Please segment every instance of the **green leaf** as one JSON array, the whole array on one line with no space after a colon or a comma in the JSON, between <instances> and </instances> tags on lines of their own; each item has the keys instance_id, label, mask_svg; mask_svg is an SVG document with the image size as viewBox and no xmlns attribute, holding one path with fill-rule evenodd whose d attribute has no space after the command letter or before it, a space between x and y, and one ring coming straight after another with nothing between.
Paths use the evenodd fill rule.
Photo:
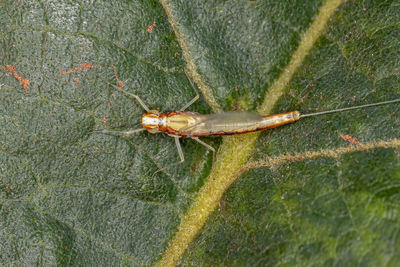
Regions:
<instances>
[{"instance_id":1,"label":"green leaf","mask_svg":"<svg viewBox=\"0 0 400 267\"><path fill-rule=\"evenodd\" d=\"M116 90L104 81L118 85L118 78L127 92L139 95L150 108L165 111L178 110L195 96L184 67L204 96L188 109L206 114L219 110L255 110L265 106L265 98L291 65L293 58L325 4L320 1L287 2L281 1L151 1L109 2L21 1L0 1L0 261L1 265L128 266L154 265L166 256L175 236L183 233L182 223L198 203L214 178L225 180L229 156L241 171L220 189L227 193L210 206L211 215L204 213L205 226L199 223L195 240L187 239L189 246L180 258L180 265L398 265L400 174L399 131L400 127L399 104L302 119L296 123L264 132L259 135L247 135L234 139L208 138L202 139L220 151L215 156L193 140L180 140L186 160L183 164L167 167L179 159L173 139L163 134L154 135L144 132L128 137L92 133L97 129L125 130L138 127L143 110L136 100ZM340 6L332 16L310 51L305 53L288 84L280 87L283 95L266 108L278 112L297 110L308 113L399 98L400 73L399 66L399 5L394 1L349 1ZM340 135L358 139L359 144L350 144ZM238 146L249 143L247 150L236 151ZM161 166L166 169L153 175Z\"/></svg>"}]
</instances>

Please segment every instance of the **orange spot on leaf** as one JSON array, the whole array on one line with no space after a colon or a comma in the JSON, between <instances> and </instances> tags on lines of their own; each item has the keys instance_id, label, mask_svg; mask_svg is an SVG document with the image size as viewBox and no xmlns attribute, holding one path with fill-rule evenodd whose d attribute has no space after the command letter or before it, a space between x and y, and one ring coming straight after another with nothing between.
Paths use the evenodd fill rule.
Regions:
<instances>
[{"instance_id":1,"label":"orange spot on leaf","mask_svg":"<svg viewBox=\"0 0 400 267\"><path fill-rule=\"evenodd\" d=\"M16 78L24 88L24 89L28 89L29 87L29 80L27 79L22 78L17 72L16 69L16 67L11 65L7 65L5 69L7 71L11 72L13 74L14 78Z\"/></svg>"},{"instance_id":2,"label":"orange spot on leaf","mask_svg":"<svg viewBox=\"0 0 400 267\"><path fill-rule=\"evenodd\" d=\"M107 120L106 121L106 117L104 114L103 119L103 125L106 126Z\"/></svg>"},{"instance_id":3,"label":"orange spot on leaf","mask_svg":"<svg viewBox=\"0 0 400 267\"><path fill-rule=\"evenodd\" d=\"M75 73L75 70L73 69L69 69L71 70L59 72L59 74L66 75L66 74Z\"/></svg>"},{"instance_id":4,"label":"orange spot on leaf","mask_svg":"<svg viewBox=\"0 0 400 267\"><path fill-rule=\"evenodd\" d=\"M151 33L152 33L153 29L156 25L156 23L154 20L153 24L149 25L147 29L148 32Z\"/></svg>"},{"instance_id":5,"label":"orange spot on leaf","mask_svg":"<svg viewBox=\"0 0 400 267\"><path fill-rule=\"evenodd\" d=\"M340 134L340 136L343 140L347 141L352 144L358 145L359 143L358 139L350 136L351 135L346 135Z\"/></svg>"},{"instance_id":6,"label":"orange spot on leaf","mask_svg":"<svg viewBox=\"0 0 400 267\"><path fill-rule=\"evenodd\" d=\"M79 63L79 65L75 67L70 69L70 70L59 72L59 74L64 75L79 72L86 72L90 69L101 68L101 66L95 66L89 63L81 62L83 63Z\"/></svg>"},{"instance_id":7,"label":"orange spot on leaf","mask_svg":"<svg viewBox=\"0 0 400 267\"><path fill-rule=\"evenodd\" d=\"M123 87L123 83L118 77L116 68L113 64L114 75L116 80L117 80L118 84L121 88Z\"/></svg>"},{"instance_id":8,"label":"orange spot on leaf","mask_svg":"<svg viewBox=\"0 0 400 267\"><path fill-rule=\"evenodd\" d=\"M80 66L83 71L88 71L90 69L95 69L96 67L89 63L80 63Z\"/></svg>"}]
</instances>

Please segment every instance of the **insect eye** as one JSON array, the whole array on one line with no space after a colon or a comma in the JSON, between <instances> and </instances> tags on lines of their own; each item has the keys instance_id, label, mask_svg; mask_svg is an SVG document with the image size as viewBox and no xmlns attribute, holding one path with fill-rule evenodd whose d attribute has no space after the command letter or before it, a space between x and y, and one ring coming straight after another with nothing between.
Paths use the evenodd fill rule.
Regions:
<instances>
[{"instance_id":1,"label":"insect eye","mask_svg":"<svg viewBox=\"0 0 400 267\"><path fill-rule=\"evenodd\" d=\"M147 129L146 130L151 133L155 133L159 132L159 128L158 125L148 125L144 127Z\"/></svg>"}]
</instances>

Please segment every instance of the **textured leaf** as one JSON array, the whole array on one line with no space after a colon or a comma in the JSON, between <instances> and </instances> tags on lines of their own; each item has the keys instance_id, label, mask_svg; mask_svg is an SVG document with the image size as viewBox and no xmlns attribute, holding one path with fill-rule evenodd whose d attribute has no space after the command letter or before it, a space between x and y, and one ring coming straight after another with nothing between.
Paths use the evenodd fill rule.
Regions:
<instances>
[{"instance_id":1,"label":"textured leaf","mask_svg":"<svg viewBox=\"0 0 400 267\"><path fill-rule=\"evenodd\" d=\"M151 108L166 111L179 109L195 95L184 70L185 65L195 66L197 73L188 69L204 96L188 109L208 114L214 110L257 110L274 83L285 71L301 41L323 5L320 1L246 1L134 1L126 2L25 1L0 1L0 248L2 265L129 266L154 265L164 256L185 215L196 201L221 153L214 155L193 140L181 140L186 162L153 175L158 169L179 161L173 139L165 135L142 132L130 137L94 134L92 130L104 128L118 130L137 128L143 110L136 100L116 90L104 81L118 85L122 81L124 90L139 95ZM181 257L180 265L189 265L398 265L400 174L399 154L400 104L302 119L294 124L264 132L260 135L250 156L250 162L260 163L243 165L243 173L229 189L196 238ZM298 68L273 109L276 113L295 109L307 113L398 98L400 81L399 41L400 5L395 1L351 1L342 5L330 19L324 31ZM216 148L220 148L221 138L205 138L204 141Z\"/></svg>"}]
</instances>

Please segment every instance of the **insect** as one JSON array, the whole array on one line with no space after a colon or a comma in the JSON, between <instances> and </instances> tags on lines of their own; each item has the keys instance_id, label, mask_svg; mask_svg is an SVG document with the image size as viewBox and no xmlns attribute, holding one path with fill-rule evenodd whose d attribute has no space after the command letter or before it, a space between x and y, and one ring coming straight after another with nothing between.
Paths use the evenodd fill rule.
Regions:
<instances>
[{"instance_id":1,"label":"insect","mask_svg":"<svg viewBox=\"0 0 400 267\"><path fill-rule=\"evenodd\" d=\"M215 153L215 149L198 138L202 137L243 134L272 128L297 121L301 118L321 115L329 113L339 112L398 102L400 102L400 99L392 100L369 104L343 108L307 114L302 114L298 111L294 111L272 115L263 116L257 113L245 111L227 112L212 114L200 114L196 112L184 111L200 97L191 80L189 80L196 94L196 96L179 110L175 111L162 113L157 110L150 110L140 97L125 91L119 87L112 84L105 80L104 81L120 91L136 99L143 108L147 112L141 116L141 124L142 128L123 131L116 131L108 130L94 131L97 133L106 133L124 135L128 136L146 130L151 133L164 132L170 136L174 137L180 161L171 165L175 165L184 162L184 155L179 140L181 138L191 138ZM165 168L156 171L159 172Z\"/></svg>"}]
</instances>

